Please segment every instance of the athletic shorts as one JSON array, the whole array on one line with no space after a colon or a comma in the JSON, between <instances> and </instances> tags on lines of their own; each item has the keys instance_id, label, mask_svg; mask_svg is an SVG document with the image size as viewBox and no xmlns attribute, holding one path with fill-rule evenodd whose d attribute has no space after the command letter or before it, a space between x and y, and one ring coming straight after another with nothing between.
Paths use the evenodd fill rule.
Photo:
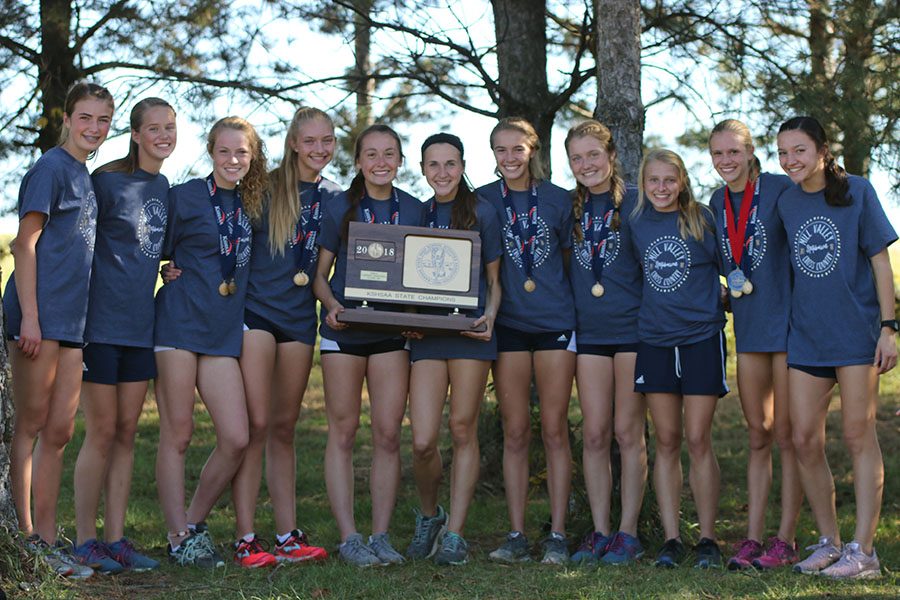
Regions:
<instances>
[{"instance_id":1,"label":"athletic shorts","mask_svg":"<svg viewBox=\"0 0 900 600\"><path fill-rule=\"evenodd\" d=\"M277 344L296 341L302 341L293 339L276 326L270 321L246 308L244 314L244 331L253 330L260 330L268 332L274 337Z\"/></svg>"},{"instance_id":2,"label":"athletic shorts","mask_svg":"<svg viewBox=\"0 0 900 600\"><path fill-rule=\"evenodd\" d=\"M338 353L364 357L369 357L373 355L409 349L407 340L401 336L371 343L357 344L339 342L323 337L320 342L320 355L334 354Z\"/></svg>"},{"instance_id":3,"label":"athletic shorts","mask_svg":"<svg viewBox=\"0 0 900 600\"><path fill-rule=\"evenodd\" d=\"M149 348L99 343L89 343L84 346L83 353L83 381L87 382L112 385L119 383L147 381L156 377L157 373L153 349Z\"/></svg>"},{"instance_id":4,"label":"athletic shorts","mask_svg":"<svg viewBox=\"0 0 900 600\"><path fill-rule=\"evenodd\" d=\"M811 366L788 363L788 367L808 374L820 378L837 379L835 367L825 366Z\"/></svg>"},{"instance_id":5,"label":"athletic shorts","mask_svg":"<svg viewBox=\"0 0 900 600\"><path fill-rule=\"evenodd\" d=\"M577 354L593 355L613 358L617 353L636 353L638 350L638 343L614 344L594 344L582 343L576 340Z\"/></svg>"},{"instance_id":6,"label":"athletic shorts","mask_svg":"<svg viewBox=\"0 0 900 600\"><path fill-rule=\"evenodd\" d=\"M672 347L657 347L639 341L635 369L635 392L646 393L670 393L682 395L712 395L721 397L728 393L725 370L725 361L727 351L724 333L720 331L711 337L696 343Z\"/></svg>"},{"instance_id":7,"label":"athletic shorts","mask_svg":"<svg viewBox=\"0 0 900 600\"><path fill-rule=\"evenodd\" d=\"M574 334L571 330L547 332L526 332L506 326L495 324L494 328L498 352L511 352L524 351L533 352L547 350L567 350L575 352L576 348Z\"/></svg>"}]
</instances>

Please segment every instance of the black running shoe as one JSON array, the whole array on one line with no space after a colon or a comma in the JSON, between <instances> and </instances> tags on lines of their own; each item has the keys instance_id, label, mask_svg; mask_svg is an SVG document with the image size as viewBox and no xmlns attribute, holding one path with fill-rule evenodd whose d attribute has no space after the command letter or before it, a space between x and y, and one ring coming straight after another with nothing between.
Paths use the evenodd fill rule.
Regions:
<instances>
[{"instance_id":1,"label":"black running shoe","mask_svg":"<svg viewBox=\"0 0 900 600\"><path fill-rule=\"evenodd\" d=\"M658 567L673 568L678 567L680 563L683 559L685 554L685 548L680 539L673 538L666 541L658 553L654 564Z\"/></svg>"},{"instance_id":2,"label":"black running shoe","mask_svg":"<svg viewBox=\"0 0 900 600\"><path fill-rule=\"evenodd\" d=\"M719 547L716 541L705 537L700 539L699 543L695 545L693 549L696 555L695 568L706 569L718 569L722 567L722 555Z\"/></svg>"}]
</instances>

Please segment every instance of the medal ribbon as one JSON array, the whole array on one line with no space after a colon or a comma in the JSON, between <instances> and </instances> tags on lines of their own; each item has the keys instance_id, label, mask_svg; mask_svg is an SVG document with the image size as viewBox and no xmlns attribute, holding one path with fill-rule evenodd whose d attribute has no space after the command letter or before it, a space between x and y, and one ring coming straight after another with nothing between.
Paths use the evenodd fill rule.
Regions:
<instances>
[{"instance_id":1,"label":"medal ribbon","mask_svg":"<svg viewBox=\"0 0 900 600\"><path fill-rule=\"evenodd\" d=\"M746 184L740 210L737 221L735 221L734 212L728 186L725 186L724 195L724 209L726 225L725 231L732 255L731 261L732 269L741 268L749 278L752 261L744 261L744 249L749 246L752 239L753 229L750 225L752 212L754 217L758 209L759 197L759 187L752 181L748 180Z\"/></svg>"},{"instance_id":2,"label":"medal ribbon","mask_svg":"<svg viewBox=\"0 0 900 600\"><path fill-rule=\"evenodd\" d=\"M436 198L432 198L429 203L428 211L426 221L426 225L428 228L449 229L449 223L445 226L441 226L438 222L438 203Z\"/></svg>"},{"instance_id":3,"label":"medal ribbon","mask_svg":"<svg viewBox=\"0 0 900 600\"><path fill-rule=\"evenodd\" d=\"M608 239L613 217L617 209L609 199L605 201L599 217L593 216L594 199L590 196L586 204L582 220L582 230L586 241L589 245L591 257L591 268L596 282L600 284L605 264L605 259L608 253L609 243Z\"/></svg>"},{"instance_id":4,"label":"medal ribbon","mask_svg":"<svg viewBox=\"0 0 900 600\"><path fill-rule=\"evenodd\" d=\"M532 276L537 228L537 185L532 181L529 199L529 206L526 219L519 219L509 193L509 189L505 181L501 179L500 183L502 199L505 207L506 217L511 229L515 243L519 249L526 278L530 280Z\"/></svg>"},{"instance_id":5,"label":"medal ribbon","mask_svg":"<svg viewBox=\"0 0 900 600\"><path fill-rule=\"evenodd\" d=\"M312 197L309 210L309 217L305 231L302 222L302 193L306 190L301 190L301 213L296 223L293 244L293 256L296 270L306 272L310 265L314 252L318 235L320 230L322 208L321 203L322 193L320 180L312 186Z\"/></svg>"},{"instance_id":6,"label":"medal ribbon","mask_svg":"<svg viewBox=\"0 0 900 600\"><path fill-rule=\"evenodd\" d=\"M222 200L212 174L205 179L214 211L219 234L220 248L219 259L223 281L229 281L233 279L237 266L237 257L241 249L241 240L247 233L239 220L243 211L239 187L235 187L235 198L233 210L230 215L225 211Z\"/></svg>"},{"instance_id":7,"label":"medal ribbon","mask_svg":"<svg viewBox=\"0 0 900 600\"><path fill-rule=\"evenodd\" d=\"M371 223L375 223L375 213L373 201L366 193L360 201L360 205L364 222ZM389 221L381 223L399 225L399 214L400 206L399 197L396 188L393 188L393 194L391 202L391 211Z\"/></svg>"}]
</instances>

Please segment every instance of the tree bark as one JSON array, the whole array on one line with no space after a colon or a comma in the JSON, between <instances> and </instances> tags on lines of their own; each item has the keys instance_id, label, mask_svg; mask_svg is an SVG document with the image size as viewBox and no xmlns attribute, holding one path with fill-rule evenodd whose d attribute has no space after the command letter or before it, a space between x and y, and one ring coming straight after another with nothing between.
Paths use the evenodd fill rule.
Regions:
<instances>
[{"instance_id":1,"label":"tree bark","mask_svg":"<svg viewBox=\"0 0 900 600\"><path fill-rule=\"evenodd\" d=\"M498 116L502 118L514 116L523 117L533 125L541 141L541 159L548 177L550 173L551 132L556 110L552 105L546 70L547 63L546 0L492 0L496 41L499 82Z\"/></svg>"},{"instance_id":2,"label":"tree bark","mask_svg":"<svg viewBox=\"0 0 900 600\"><path fill-rule=\"evenodd\" d=\"M16 531L18 526L12 495L9 469L10 465L10 454L14 420L14 413L10 385L10 374L6 338L6 334L2 306L0 304L0 332L2 336L0 343L0 527L4 527L10 531Z\"/></svg>"},{"instance_id":3,"label":"tree bark","mask_svg":"<svg viewBox=\"0 0 900 600\"><path fill-rule=\"evenodd\" d=\"M354 34L354 57L355 61L353 73L355 83L354 87L356 99L356 121L353 134L354 138L374 121L372 112L371 99L375 89L375 81L371 74L371 30L368 17L372 8L373 0L354 0L359 10L367 16L365 17L360 14L354 14L353 22Z\"/></svg>"},{"instance_id":4,"label":"tree bark","mask_svg":"<svg viewBox=\"0 0 900 600\"><path fill-rule=\"evenodd\" d=\"M69 86L79 78L81 72L75 65L75 54L71 46L72 6L70 0L41 0L40 5L41 31L41 44L39 76L42 101L42 114L37 145L43 153L58 143L62 122L65 98Z\"/></svg>"},{"instance_id":5,"label":"tree bark","mask_svg":"<svg viewBox=\"0 0 900 600\"><path fill-rule=\"evenodd\" d=\"M636 182L641 161L644 124L644 110L641 97L641 40L641 8L638 0L599 0L596 5L598 98L595 118L605 124L610 130L616 145L618 156L627 182Z\"/></svg>"}]
</instances>

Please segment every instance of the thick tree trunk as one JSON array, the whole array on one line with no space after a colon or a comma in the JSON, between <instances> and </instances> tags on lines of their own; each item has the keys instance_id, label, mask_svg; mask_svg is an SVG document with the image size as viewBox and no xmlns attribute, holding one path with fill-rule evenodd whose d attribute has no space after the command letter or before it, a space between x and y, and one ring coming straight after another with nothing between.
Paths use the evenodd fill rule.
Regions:
<instances>
[{"instance_id":1,"label":"thick tree trunk","mask_svg":"<svg viewBox=\"0 0 900 600\"><path fill-rule=\"evenodd\" d=\"M0 339L0 526L12 531L17 530L17 523L12 496L9 476L10 458L10 452L13 429L14 415L10 385L10 375L7 348L5 341L6 333L3 323L2 305L0 305L0 331L3 335Z\"/></svg>"},{"instance_id":2,"label":"thick tree trunk","mask_svg":"<svg viewBox=\"0 0 900 600\"><path fill-rule=\"evenodd\" d=\"M595 117L610 129L617 148L618 157L623 167L626 181L636 183L642 154L642 145L644 125L644 110L641 97L640 35L641 27L641 8L638 0L598 0L596 17L598 45L597 52L598 96Z\"/></svg>"},{"instance_id":3,"label":"thick tree trunk","mask_svg":"<svg viewBox=\"0 0 900 600\"><path fill-rule=\"evenodd\" d=\"M547 41L546 28L546 0L492 0L497 48L497 55L499 78L499 91L498 114L500 118L518 116L527 119L535 128L542 144L542 162L549 178L550 166L551 132L555 114L551 107L551 99L546 70Z\"/></svg>"},{"instance_id":4,"label":"thick tree trunk","mask_svg":"<svg viewBox=\"0 0 900 600\"><path fill-rule=\"evenodd\" d=\"M38 146L43 153L57 144L61 128L65 97L69 86L79 78L81 72L75 65L75 55L70 44L71 40L72 6L70 0L41 0L40 5L41 27L40 82L42 114L38 139Z\"/></svg>"}]
</instances>

